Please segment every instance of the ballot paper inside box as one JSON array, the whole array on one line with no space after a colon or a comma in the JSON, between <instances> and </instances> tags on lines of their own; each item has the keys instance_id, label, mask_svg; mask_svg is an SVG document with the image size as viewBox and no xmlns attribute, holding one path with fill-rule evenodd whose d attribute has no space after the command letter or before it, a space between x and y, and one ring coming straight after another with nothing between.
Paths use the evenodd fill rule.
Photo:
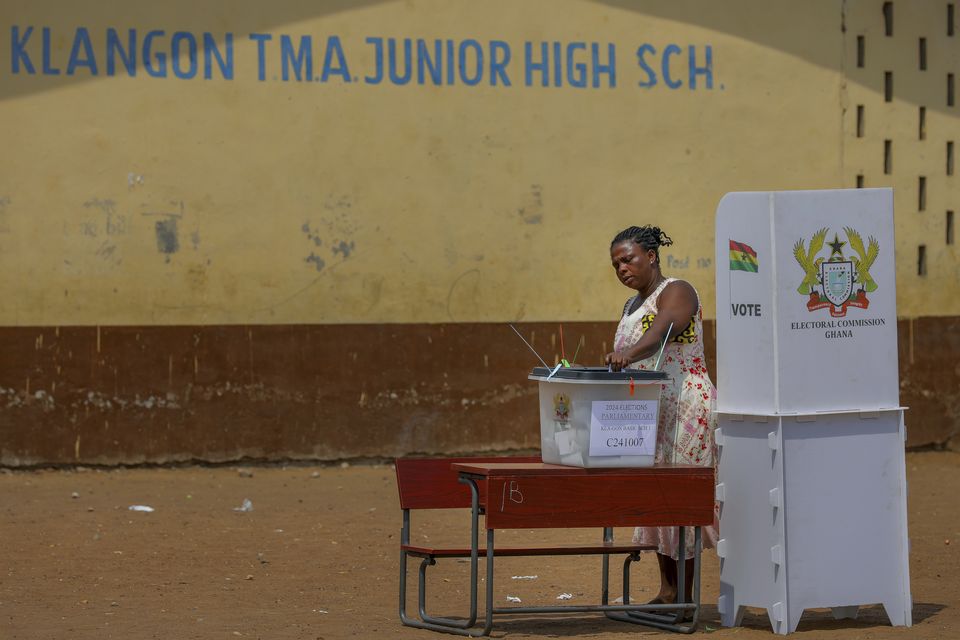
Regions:
<instances>
[{"instance_id":1,"label":"ballot paper inside box","mask_svg":"<svg viewBox=\"0 0 960 640\"><path fill-rule=\"evenodd\" d=\"M551 370L538 366L528 377L539 382L539 393L541 433L541 455L544 462L579 467L647 467L653 465L659 413L661 384L668 380L663 372L637 370L611 372L604 368L569 367L559 369L551 375Z\"/></svg>"}]
</instances>

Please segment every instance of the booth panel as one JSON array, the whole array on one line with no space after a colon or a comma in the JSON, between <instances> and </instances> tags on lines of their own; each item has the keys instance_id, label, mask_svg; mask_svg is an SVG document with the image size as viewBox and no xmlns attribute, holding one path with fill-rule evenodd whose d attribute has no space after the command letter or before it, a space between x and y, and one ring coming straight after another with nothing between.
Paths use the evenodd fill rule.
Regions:
<instances>
[{"instance_id":1,"label":"booth panel","mask_svg":"<svg viewBox=\"0 0 960 640\"><path fill-rule=\"evenodd\" d=\"M774 306L773 302L774 276L769 225L771 200L768 193L729 193L718 204L716 223L716 264L717 318L723 318L726 322L717 322L718 382L718 408L722 411L752 413L771 413L776 411L776 381L772 373L774 359Z\"/></svg>"},{"instance_id":2,"label":"booth panel","mask_svg":"<svg viewBox=\"0 0 960 640\"><path fill-rule=\"evenodd\" d=\"M905 490L900 471L904 463L900 410L864 414L855 413L819 415L812 422L805 418L783 418L786 529L789 609L799 618L801 608L907 602L908 590L903 589L907 560L904 538L906 511Z\"/></svg>"},{"instance_id":3,"label":"booth panel","mask_svg":"<svg viewBox=\"0 0 960 640\"><path fill-rule=\"evenodd\" d=\"M777 276L776 342L778 353L779 409L782 413L892 408L899 406L892 190L886 189L776 192L773 221Z\"/></svg>"},{"instance_id":4,"label":"booth panel","mask_svg":"<svg viewBox=\"0 0 960 640\"><path fill-rule=\"evenodd\" d=\"M720 559L720 613L726 626L734 624L740 607L749 606L773 609L775 604L786 600L786 574L783 559L784 535L782 510L771 504L771 496L776 497L782 488L782 461L778 452L778 418L762 416L747 416L736 420L721 414L719 421L720 458L718 465L718 500L721 506L720 527L721 542L718 548Z\"/></svg>"}]
</instances>

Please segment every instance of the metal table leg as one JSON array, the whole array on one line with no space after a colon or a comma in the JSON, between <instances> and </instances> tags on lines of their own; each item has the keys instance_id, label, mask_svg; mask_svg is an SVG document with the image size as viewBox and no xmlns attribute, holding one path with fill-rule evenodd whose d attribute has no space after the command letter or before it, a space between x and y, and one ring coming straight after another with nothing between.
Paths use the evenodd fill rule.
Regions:
<instances>
[{"instance_id":1,"label":"metal table leg","mask_svg":"<svg viewBox=\"0 0 960 640\"><path fill-rule=\"evenodd\" d=\"M470 616L465 620L431 616L425 612L426 588L426 568L436 563L435 558L425 558L421 563L419 573L418 596L418 610L420 620L409 617L406 613L406 592L407 556L405 552L401 552L400 617L404 625L472 637L488 636L492 628L493 530L487 530L487 608L484 628L480 630L470 629L476 624L477 616L479 540L479 492L475 480L461 477L460 482L467 484L471 490L471 545L470 568ZM404 527L401 534L401 544L409 544L409 513L404 511Z\"/></svg>"},{"instance_id":2,"label":"metal table leg","mask_svg":"<svg viewBox=\"0 0 960 640\"><path fill-rule=\"evenodd\" d=\"M617 613L608 613L609 618L620 621L633 623L676 632L691 633L695 630L698 622L700 609L700 577L701 527L697 526L694 531L694 578L692 602L685 602L685 549L685 527L679 527L681 545L678 551L678 602L671 605L637 605L636 609L627 611L623 614ZM629 603L629 565L633 560L632 555L624 562L624 604ZM691 622L686 625L681 624L687 612L692 612Z\"/></svg>"}]
</instances>

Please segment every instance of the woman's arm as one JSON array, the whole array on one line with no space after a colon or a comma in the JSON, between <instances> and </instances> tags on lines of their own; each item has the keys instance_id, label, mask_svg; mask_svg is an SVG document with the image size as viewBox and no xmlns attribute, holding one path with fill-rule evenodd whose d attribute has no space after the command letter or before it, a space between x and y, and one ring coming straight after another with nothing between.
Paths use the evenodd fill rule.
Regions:
<instances>
[{"instance_id":1,"label":"woman's arm","mask_svg":"<svg viewBox=\"0 0 960 640\"><path fill-rule=\"evenodd\" d=\"M677 280L665 287L658 299L658 311L652 324L636 343L621 351L617 351L607 354L606 361L614 370L618 371L637 361L647 358L657 353L669 326L673 324L670 334L670 340L682 333L698 310L698 303L695 291L687 281Z\"/></svg>"}]
</instances>

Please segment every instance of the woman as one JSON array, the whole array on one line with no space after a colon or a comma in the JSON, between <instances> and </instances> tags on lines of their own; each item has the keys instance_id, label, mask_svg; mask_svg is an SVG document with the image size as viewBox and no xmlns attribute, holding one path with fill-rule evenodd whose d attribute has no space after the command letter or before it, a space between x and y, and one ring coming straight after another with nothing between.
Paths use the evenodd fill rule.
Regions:
<instances>
[{"instance_id":1,"label":"woman","mask_svg":"<svg viewBox=\"0 0 960 640\"><path fill-rule=\"evenodd\" d=\"M621 283L638 292L626 302L614 341L614 351L606 355L606 362L616 371L626 368L648 369L654 367L657 353L671 324L670 340L665 350L661 368L669 374L671 382L662 386L655 462L714 466L715 391L706 369L702 339L702 315L697 291L686 281L664 277L660 269L659 247L672 245L672 240L656 226L626 228L613 239L610 249L612 264ZM635 529L634 540L638 543L656 545L661 579L660 591L650 604L675 603L678 595L677 574L679 536L676 527L646 527ZM686 543L685 594L689 603L693 574L693 534L688 532ZM712 548L716 545L718 520L716 510L713 526L703 528L703 547Z\"/></svg>"}]
</instances>

